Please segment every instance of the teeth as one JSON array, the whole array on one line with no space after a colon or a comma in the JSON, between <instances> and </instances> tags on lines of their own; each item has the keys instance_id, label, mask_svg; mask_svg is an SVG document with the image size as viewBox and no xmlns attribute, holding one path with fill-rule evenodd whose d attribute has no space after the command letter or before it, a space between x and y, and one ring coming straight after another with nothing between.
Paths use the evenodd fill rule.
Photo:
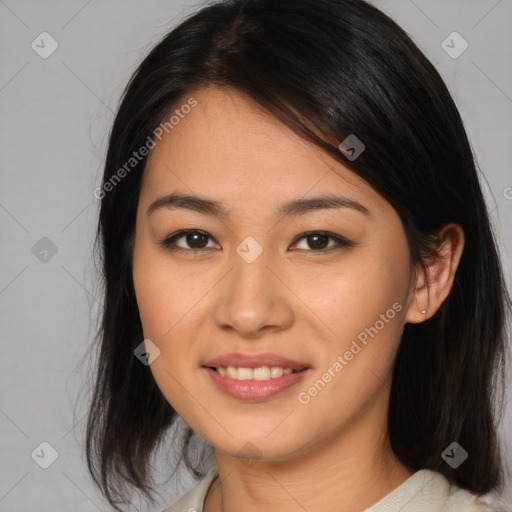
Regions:
<instances>
[{"instance_id":1,"label":"teeth","mask_svg":"<svg viewBox=\"0 0 512 512\"><path fill-rule=\"evenodd\" d=\"M220 367L215 370L222 376L226 376L229 378L241 380L253 380L264 381L290 374L294 372L294 370L290 368L285 368L277 366L264 366L256 368L252 368L228 366L228 368Z\"/></svg>"},{"instance_id":2,"label":"teeth","mask_svg":"<svg viewBox=\"0 0 512 512\"><path fill-rule=\"evenodd\" d=\"M252 372L254 381L255 380L269 380L271 377L271 371L270 367L266 366L255 368Z\"/></svg>"},{"instance_id":3,"label":"teeth","mask_svg":"<svg viewBox=\"0 0 512 512\"><path fill-rule=\"evenodd\" d=\"M270 372L271 370L271 377L273 378L277 378L281 377L284 373L284 372L283 368L279 367L271 367Z\"/></svg>"},{"instance_id":4,"label":"teeth","mask_svg":"<svg viewBox=\"0 0 512 512\"><path fill-rule=\"evenodd\" d=\"M229 378L237 379L238 377L238 370L237 368L232 366L228 366L226 370L226 373Z\"/></svg>"},{"instance_id":5,"label":"teeth","mask_svg":"<svg viewBox=\"0 0 512 512\"><path fill-rule=\"evenodd\" d=\"M238 380L251 380L253 377L253 370L249 368L244 368L240 367L237 371L237 376Z\"/></svg>"}]
</instances>

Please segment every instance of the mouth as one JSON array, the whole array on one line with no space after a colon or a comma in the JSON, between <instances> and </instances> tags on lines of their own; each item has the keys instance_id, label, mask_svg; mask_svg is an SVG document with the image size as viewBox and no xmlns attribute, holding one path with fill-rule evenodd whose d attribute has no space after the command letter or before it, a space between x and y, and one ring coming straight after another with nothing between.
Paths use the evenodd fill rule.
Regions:
<instances>
[{"instance_id":1,"label":"mouth","mask_svg":"<svg viewBox=\"0 0 512 512\"><path fill-rule=\"evenodd\" d=\"M228 354L207 362L201 366L208 374L211 380L218 390L236 399L251 402L261 402L274 397L295 385L305 377L313 369L308 365L272 354L264 354L257 356L253 356L238 354Z\"/></svg>"}]
</instances>

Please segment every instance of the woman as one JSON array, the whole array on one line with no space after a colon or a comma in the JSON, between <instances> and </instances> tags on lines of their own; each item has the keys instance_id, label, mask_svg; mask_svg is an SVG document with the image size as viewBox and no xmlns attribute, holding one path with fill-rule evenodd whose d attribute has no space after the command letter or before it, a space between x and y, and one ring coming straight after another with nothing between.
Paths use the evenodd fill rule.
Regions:
<instances>
[{"instance_id":1,"label":"woman","mask_svg":"<svg viewBox=\"0 0 512 512\"><path fill-rule=\"evenodd\" d=\"M96 384L87 427L87 460L93 477L113 507L126 481L151 497L150 457L179 416L188 424L182 456L201 481L167 511L285 510L373 512L401 510L490 511L477 497L499 487L501 480L494 394L503 364L506 317L509 305L495 243L471 150L458 111L437 71L403 31L379 10L360 0L223 0L198 11L170 32L142 62L127 87L113 125L103 178L98 238L101 248L105 295ZM192 431L214 448L215 465L204 475L189 453Z\"/></svg>"}]
</instances>

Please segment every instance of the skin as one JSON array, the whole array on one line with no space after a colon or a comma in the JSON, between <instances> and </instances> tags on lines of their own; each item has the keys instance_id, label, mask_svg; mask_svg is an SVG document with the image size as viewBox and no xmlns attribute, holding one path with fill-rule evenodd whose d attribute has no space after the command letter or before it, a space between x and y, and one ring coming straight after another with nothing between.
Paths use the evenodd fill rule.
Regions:
<instances>
[{"instance_id":1,"label":"skin","mask_svg":"<svg viewBox=\"0 0 512 512\"><path fill-rule=\"evenodd\" d=\"M421 273L411 275L407 242L401 220L392 206L358 176L282 124L247 97L230 89L206 88L184 96L182 104L192 95L199 103L151 150L143 179L137 215L133 267L133 279L145 338L149 338L162 351L150 368L163 395L190 426L214 447L220 476L208 491L204 512L333 510L357 512L373 505L414 473L396 458L390 446L386 422L393 362L405 322L420 322L434 314L449 293L465 240L461 228L452 223L439 232L444 241L439 256L427 261L430 292ZM260 404L239 401L219 391L201 365L209 359L230 352L253 354L269 352L307 363L311 370L301 383ZM403 307L306 406L298 401L298 393L308 390L366 328L372 325L397 302ZM321 209L276 220L274 210L288 200L335 193L359 202L369 211L369 216L351 208ZM163 208L146 215L150 203L173 191L221 200L231 212L228 219L181 208ZM346 238L355 245L321 251L307 238L298 239L304 232L321 230ZM173 244L186 252L172 252L158 242L183 229L199 230L210 236L191 246L184 236ZM264 250L250 265L235 250L250 235ZM334 239L323 239L331 248L338 245ZM203 243L208 247L191 252Z\"/></svg>"}]
</instances>

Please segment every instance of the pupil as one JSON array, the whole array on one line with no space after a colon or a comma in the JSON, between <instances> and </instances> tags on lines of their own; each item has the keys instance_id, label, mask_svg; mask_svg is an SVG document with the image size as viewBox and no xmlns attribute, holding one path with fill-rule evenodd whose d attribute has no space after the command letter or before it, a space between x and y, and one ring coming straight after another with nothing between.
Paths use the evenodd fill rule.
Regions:
<instances>
[{"instance_id":1,"label":"pupil","mask_svg":"<svg viewBox=\"0 0 512 512\"><path fill-rule=\"evenodd\" d=\"M194 246L194 245L198 236L199 238L203 237L203 243L195 244L200 248L204 247L207 243L206 237L204 234L198 233L189 233L187 236L187 242L190 246Z\"/></svg>"},{"instance_id":2,"label":"pupil","mask_svg":"<svg viewBox=\"0 0 512 512\"><path fill-rule=\"evenodd\" d=\"M328 243L328 237L324 235L309 235L308 240L314 239L317 241L312 244L308 244L312 249L316 248L317 249L323 249L327 247ZM324 243L317 244L318 240L319 239L323 240Z\"/></svg>"}]
</instances>

